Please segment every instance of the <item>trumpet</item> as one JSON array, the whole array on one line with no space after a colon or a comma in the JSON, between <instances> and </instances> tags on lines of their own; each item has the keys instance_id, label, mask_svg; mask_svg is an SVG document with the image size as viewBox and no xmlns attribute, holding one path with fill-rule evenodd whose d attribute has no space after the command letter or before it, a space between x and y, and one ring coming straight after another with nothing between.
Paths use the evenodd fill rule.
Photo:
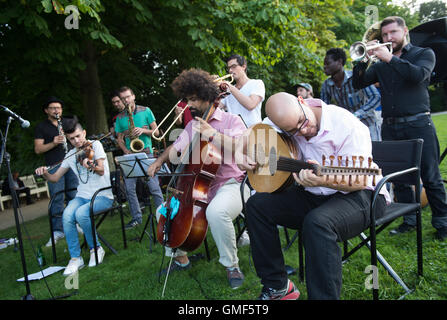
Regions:
<instances>
[{"instance_id":1,"label":"trumpet","mask_svg":"<svg viewBox=\"0 0 447 320\"><path fill-rule=\"evenodd\" d=\"M364 62L371 61L369 62L374 62L378 59L373 55L369 56L368 51L384 46L386 46L390 53L394 52L393 51L392 46L392 42L380 43L368 46L365 42L359 41L358 41L351 45L350 50L349 49L351 59L355 62L360 61Z\"/></svg>"},{"instance_id":2,"label":"trumpet","mask_svg":"<svg viewBox=\"0 0 447 320\"><path fill-rule=\"evenodd\" d=\"M170 115L176 108L178 105L182 100L179 100L167 114L163 119L158 125L156 129L152 132L152 138L158 141L162 141L171 128L173 127L176 122L183 114L189 106L190 105L186 105L182 110L174 119L170 125L163 134L159 137L155 136L155 133L158 129L161 133L160 128Z\"/></svg>"},{"instance_id":3,"label":"trumpet","mask_svg":"<svg viewBox=\"0 0 447 320\"><path fill-rule=\"evenodd\" d=\"M176 108L177 106L182 100L179 100L171 109L159 124L152 134L152 138L158 141L162 141L171 128L172 128L177 121L183 114L189 106L190 105L186 105L178 115L174 118L172 122L162 135L158 137L154 135L157 130L161 132L162 132L160 129L162 125ZM232 74L227 74L227 75L220 77L214 79L213 82L217 83L221 91L226 91L227 89L227 83L231 83L235 80L234 79ZM229 78L231 78L227 81L225 80Z\"/></svg>"},{"instance_id":4,"label":"trumpet","mask_svg":"<svg viewBox=\"0 0 447 320\"><path fill-rule=\"evenodd\" d=\"M229 84L230 84L234 81L233 74L227 74L227 75L214 79L213 81L218 83L219 89L223 92L227 92L229 88L228 85ZM230 80L225 81L226 78L230 78Z\"/></svg>"},{"instance_id":5,"label":"trumpet","mask_svg":"<svg viewBox=\"0 0 447 320\"><path fill-rule=\"evenodd\" d=\"M225 79L230 78L232 79L228 81L225 82L232 83L234 81L233 74L227 74L227 75L220 77L217 78L212 81L217 82L220 84L220 83L224 82Z\"/></svg>"}]
</instances>

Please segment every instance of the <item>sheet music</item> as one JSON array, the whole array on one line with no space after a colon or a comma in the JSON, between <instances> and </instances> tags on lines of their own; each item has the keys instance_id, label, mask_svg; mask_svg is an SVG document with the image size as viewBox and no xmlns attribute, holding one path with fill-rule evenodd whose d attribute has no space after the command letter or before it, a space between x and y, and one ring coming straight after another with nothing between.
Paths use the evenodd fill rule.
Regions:
<instances>
[{"instance_id":1,"label":"sheet music","mask_svg":"<svg viewBox=\"0 0 447 320\"><path fill-rule=\"evenodd\" d=\"M126 178L131 178L144 177L148 175L146 173L148 168L152 163L156 161L156 158L148 158L147 153L135 153L133 154L128 154L121 156L116 157L116 159L119 163L120 167L121 167ZM161 168L157 173L171 173L166 163L164 163Z\"/></svg>"}]
</instances>

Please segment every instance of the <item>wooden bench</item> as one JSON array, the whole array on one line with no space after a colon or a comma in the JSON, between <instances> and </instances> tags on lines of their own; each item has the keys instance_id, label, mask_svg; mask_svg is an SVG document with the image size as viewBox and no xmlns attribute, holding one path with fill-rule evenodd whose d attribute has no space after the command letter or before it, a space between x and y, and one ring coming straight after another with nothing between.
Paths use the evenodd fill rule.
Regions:
<instances>
[{"instance_id":1,"label":"wooden bench","mask_svg":"<svg viewBox=\"0 0 447 320\"><path fill-rule=\"evenodd\" d=\"M27 176L20 177L20 180L22 180L24 184L24 186L30 188L30 194L32 195L36 195L38 199L39 197L40 199L40 194L42 193L46 194L49 199L50 195L47 182L48 181L44 180L38 184L35 179L34 175L29 175ZM4 202L5 202L12 199L11 195L2 195L0 189L0 208L2 212L4 209ZM19 197L24 197L27 195L24 193L20 193ZM0 186L2 185L3 181L0 181Z\"/></svg>"}]
</instances>

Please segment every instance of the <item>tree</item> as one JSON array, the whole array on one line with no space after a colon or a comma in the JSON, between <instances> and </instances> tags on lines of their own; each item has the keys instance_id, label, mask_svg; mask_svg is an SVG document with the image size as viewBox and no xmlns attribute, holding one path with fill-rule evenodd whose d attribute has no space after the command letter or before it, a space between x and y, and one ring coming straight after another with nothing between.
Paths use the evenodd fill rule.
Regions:
<instances>
[{"instance_id":1,"label":"tree","mask_svg":"<svg viewBox=\"0 0 447 320\"><path fill-rule=\"evenodd\" d=\"M41 106L44 96L57 95L65 100L67 105L66 112L78 115L90 134L102 132L107 129L107 114L113 111L108 102L108 92L124 84L133 87L140 104L150 105L158 119L166 113L166 105L172 106L175 100L168 85L183 68L199 67L216 74L225 75L225 64L222 59L234 52L247 56L251 77L264 79L269 93L285 89L297 79L310 79L317 83L323 78L321 67L322 53L329 47L339 44L329 26L335 23L332 14L335 10L341 11L346 10L346 0L313 1L295 0L282 1L260 0L237 1L233 0L208 0L198 1L176 0L125 0L107 1L95 0L23 1L8 0L3 2L5 9L0 14L0 43L2 50L0 60L1 79L0 95L4 104L15 106L34 123L42 119ZM37 159L32 156L32 130L24 137L28 143L18 146L21 156L27 156L21 165L32 166ZM75 5L79 12L79 29L67 29L67 20L75 26L73 12L68 10L70 5Z\"/></svg>"},{"instance_id":2,"label":"tree","mask_svg":"<svg viewBox=\"0 0 447 320\"><path fill-rule=\"evenodd\" d=\"M427 22L435 19L447 16L447 6L445 2L440 0L432 0L434 1L426 2L421 4L419 10L419 18L421 23Z\"/></svg>"}]
</instances>

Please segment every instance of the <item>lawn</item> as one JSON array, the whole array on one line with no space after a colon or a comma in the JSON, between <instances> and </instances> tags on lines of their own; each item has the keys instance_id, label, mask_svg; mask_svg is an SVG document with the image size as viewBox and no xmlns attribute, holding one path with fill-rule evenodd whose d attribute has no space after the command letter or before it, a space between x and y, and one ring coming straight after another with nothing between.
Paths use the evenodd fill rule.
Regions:
<instances>
[{"instance_id":1,"label":"lawn","mask_svg":"<svg viewBox=\"0 0 447 320\"><path fill-rule=\"evenodd\" d=\"M239 249L240 266L246 277L243 287L233 291L228 285L225 271L218 261L218 253L210 233L208 239L211 255L211 262L205 258L194 261L193 268L185 272L170 275L163 295L164 277L158 277L162 261L165 265L170 261L163 257L162 247L158 244L150 246L149 239L146 235L141 243L134 240L128 241L128 248L124 250L121 236L119 214L107 218L99 230L119 252L117 256L107 249L104 263L94 268L85 267L80 271L77 290L65 288L66 281L61 272L48 277L44 280L32 281L30 285L32 295L38 299L46 299L75 292L77 293L67 299L75 300L198 300L252 300L260 294L261 286L254 270L247 246ZM378 249L410 288L415 288L414 292L406 296L406 300L445 300L447 296L446 284L447 280L447 242L440 242L434 239L434 229L431 225L431 210L427 207L423 212L424 277L416 277L416 249L414 232L391 238L386 230L378 237ZM22 225L25 253L28 273L38 272L39 268L33 253L38 246L42 247L48 265L65 266L70 258L64 240L57 243L57 264L52 264L51 248L43 247L49 236L48 220L45 216ZM350 258L343 268L343 279L342 300L371 300L371 291L364 286L369 274L364 272L369 264L369 252L364 248ZM15 281L23 276L20 253L11 246L0 251L0 300L19 299L26 294L25 284ZM379 294L381 299L394 300L404 294L404 290L389 276L383 267L379 265ZM437 130L442 153L447 145L447 115L433 116ZM297 268L298 260L296 242L285 254L286 263ZM301 292L302 299L306 299L306 287L296 274L290 277L296 284ZM16 227L0 231L0 238L16 237ZM138 238L142 230L142 226L127 232L128 239ZM443 177L447 179L447 159L441 165ZM88 263L89 256L87 251L83 251L84 262ZM205 254L203 245L194 253ZM389 229L398 225L400 221L392 223ZM355 245L358 240L352 239L349 245ZM284 233L280 231L285 245Z\"/></svg>"}]
</instances>

